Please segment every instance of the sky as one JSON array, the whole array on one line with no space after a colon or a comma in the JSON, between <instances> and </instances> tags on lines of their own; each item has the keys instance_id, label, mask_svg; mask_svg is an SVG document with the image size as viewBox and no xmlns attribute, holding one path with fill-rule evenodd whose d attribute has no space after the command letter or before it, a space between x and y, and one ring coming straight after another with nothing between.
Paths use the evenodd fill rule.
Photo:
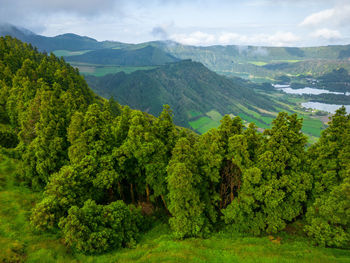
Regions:
<instances>
[{"instance_id":1,"label":"sky","mask_svg":"<svg viewBox=\"0 0 350 263\"><path fill-rule=\"evenodd\" d=\"M137 43L155 40L172 40L183 44L200 46L218 45L298 46L313 46L343 44L350 44L350 0L182 0L37 0L0 0L0 23L8 23L26 28L38 34L49 36L53 36L66 33L73 33L91 37L100 41L105 40L111 40L130 43Z\"/></svg>"}]
</instances>

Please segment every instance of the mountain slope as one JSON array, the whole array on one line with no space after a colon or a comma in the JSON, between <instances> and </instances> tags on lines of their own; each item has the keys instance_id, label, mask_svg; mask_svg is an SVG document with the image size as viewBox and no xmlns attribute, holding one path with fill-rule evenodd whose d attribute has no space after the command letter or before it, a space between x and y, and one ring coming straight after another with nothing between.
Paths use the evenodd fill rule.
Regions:
<instances>
[{"instance_id":1,"label":"mountain slope","mask_svg":"<svg viewBox=\"0 0 350 263\"><path fill-rule=\"evenodd\" d=\"M84 50L93 50L103 48L103 43L96 40L88 37L84 37L74 34L66 34L60 35L53 37L47 37L36 34L28 30L24 29L8 24L2 24L0 27L0 36L4 36L8 35L16 38L24 42L29 43L38 48L38 50L43 51L50 52L56 50L69 50L73 51Z\"/></svg>"},{"instance_id":2,"label":"mountain slope","mask_svg":"<svg viewBox=\"0 0 350 263\"><path fill-rule=\"evenodd\" d=\"M221 114L230 114L238 115L248 109L252 111L258 111L257 107L266 111L275 111L274 104L271 100L254 92L249 83L241 79L229 79L219 75L209 70L200 63L187 60L165 65L152 70L144 71L138 71L128 74L121 72L117 74L100 77L87 76L86 79L90 87L101 96L108 97L112 96L122 104L126 104L130 106L150 113L156 115L160 113L164 104L169 104L174 112L174 120L176 124L180 124L188 127L191 116L200 117L200 115L213 110Z\"/></svg>"},{"instance_id":3,"label":"mountain slope","mask_svg":"<svg viewBox=\"0 0 350 263\"><path fill-rule=\"evenodd\" d=\"M149 43L162 49L166 52L181 59L191 59L202 63L210 69L218 73L230 76L237 76L254 79L255 78L264 78L265 80L279 75L288 74L292 71L294 75L309 73L318 76L338 68L342 67L350 69L349 53L350 45L344 45L328 46L300 48L294 47L272 47L227 45L229 46L210 46L206 47L181 45L180 43L156 41Z\"/></svg>"},{"instance_id":4,"label":"mountain slope","mask_svg":"<svg viewBox=\"0 0 350 263\"><path fill-rule=\"evenodd\" d=\"M112 65L135 66L145 66L162 65L167 63L179 61L180 60L173 56L166 53L162 50L158 48L151 46L147 46L142 48L129 50L127 49L104 49L88 52L84 54L80 55L66 57L67 61L81 62L95 64Z\"/></svg>"}]
</instances>

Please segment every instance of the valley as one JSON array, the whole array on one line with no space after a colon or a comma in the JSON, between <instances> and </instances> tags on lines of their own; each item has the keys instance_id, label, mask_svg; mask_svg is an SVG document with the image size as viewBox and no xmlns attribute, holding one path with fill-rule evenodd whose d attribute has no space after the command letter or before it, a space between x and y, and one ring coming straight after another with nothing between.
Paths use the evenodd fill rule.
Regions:
<instances>
[{"instance_id":1,"label":"valley","mask_svg":"<svg viewBox=\"0 0 350 263\"><path fill-rule=\"evenodd\" d=\"M262 130L267 128L279 111L296 112L305 119L303 131L307 134L311 141L315 141L326 126L325 118L338 106L329 106L325 104L340 105L350 105L350 97L346 95L350 88L349 74L350 64L348 54L349 46L333 46L300 48L278 47L230 46L212 46L204 47L188 46L170 41L156 41L137 44L131 44L109 41L99 42L91 38L70 34L48 38L12 27L3 30L2 34L9 32L13 35L37 45L39 49L51 52L62 57L84 74L88 83L96 93L106 98L112 96L123 104L146 111L157 116L165 103L173 107L175 123L190 128L199 133L203 133L219 125L219 120L226 114L242 117L246 124L253 122ZM292 90L284 94L271 88L271 84L288 84ZM189 64L184 71L177 71L176 80L172 75L176 71L168 72L173 62L182 66ZM297 88L311 87L317 92L299 93ZM207 76L215 73L219 74L215 78L215 82L205 83ZM195 62L202 63L203 70L200 74ZM223 90L218 82L229 84L231 78L231 83ZM317 85L310 86L309 79L316 79ZM257 102L256 91L263 101ZM208 96L208 89L212 89L212 95ZM243 101L238 101L241 96L245 97ZM143 90L142 97L137 93ZM226 96L220 98L222 91ZM306 110L310 106L315 110ZM179 62L181 60L193 62ZM198 81L201 77L205 81Z\"/></svg>"}]
</instances>

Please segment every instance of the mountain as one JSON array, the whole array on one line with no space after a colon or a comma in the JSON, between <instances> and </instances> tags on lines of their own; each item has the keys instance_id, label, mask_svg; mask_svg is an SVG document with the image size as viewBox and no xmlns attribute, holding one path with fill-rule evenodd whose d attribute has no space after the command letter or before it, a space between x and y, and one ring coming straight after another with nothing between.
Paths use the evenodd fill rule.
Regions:
<instances>
[{"instance_id":1,"label":"mountain","mask_svg":"<svg viewBox=\"0 0 350 263\"><path fill-rule=\"evenodd\" d=\"M227 46L207 46L207 47L183 45L178 43L156 41L149 44L162 48L165 52L181 59L191 59L202 63L210 69L218 73L230 76L238 76L248 78L259 81L261 78L265 81L280 75L291 73L297 75L306 73L319 76L333 70L342 67L350 70L350 45L340 45L302 48L294 47L274 47L229 45ZM316 67L321 65L323 67Z\"/></svg>"},{"instance_id":2,"label":"mountain","mask_svg":"<svg viewBox=\"0 0 350 263\"><path fill-rule=\"evenodd\" d=\"M80 55L70 56L64 58L68 61L88 63L95 64L112 65L135 66L147 66L162 65L167 63L179 61L180 60L160 49L153 46L147 46L142 48L136 49L102 49L85 53Z\"/></svg>"},{"instance_id":3,"label":"mountain","mask_svg":"<svg viewBox=\"0 0 350 263\"><path fill-rule=\"evenodd\" d=\"M206 113L213 111L220 115L229 114L238 115L246 112L248 108L250 112L269 111L275 111L274 104L269 98L257 94L250 85L253 85L239 78L231 79L219 75L206 68L203 64L189 60L185 60L179 62L167 64L151 70L136 71L130 74L120 73L107 75L103 77L86 76L86 80L90 87L98 94L104 97L108 98L112 96L122 104L126 104L133 108L136 108L158 116L161 111L164 104L169 104L173 111L175 124L182 125L189 128L189 122L200 118L205 117Z\"/></svg>"},{"instance_id":4,"label":"mountain","mask_svg":"<svg viewBox=\"0 0 350 263\"><path fill-rule=\"evenodd\" d=\"M275 81L279 76L287 74L297 76L301 74L305 75L320 76L339 68L350 70L350 45L338 45L314 47L274 47L230 45L224 46L217 45L204 47L184 45L171 41L154 41L137 44L130 44L113 41L104 41L100 42L92 38L79 36L74 34L65 34L53 37L47 37L35 34L25 29L8 24L0 26L0 36L10 35L35 46L41 51L53 52L58 56L65 56L69 62L89 62L90 65L83 65L73 64L80 67L80 71L85 74L93 74L96 70L95 66L133 66L137 65L150 66L159 64L158 59L162 62L175 62L174 58L181 59L190 59L200 62L211 70L230 77L235 76L246 78L258 82ZM137 59L138 53L144 52L143 48L152 48L162 49L155 52L157 58L143 58ZM122 69L108 69L101 72L116 73ZM137 52L131 55L127 52ZM142 62L134 62L138 59Z\"/></svg>"},{"instance_id":5,"label":"mountain","mask_svg":"<svg viewBox=\"0 0 350 263\"><path fill-rule=\"evenodd\" d=\"M38 48L38 50L43 51L50 52L56 50L69 50L73 51L84 50L93 50L103 48L103 43L99 42L96 40L88 37L84 37L74 34L66 34L60 35L53 37L49 37L38 35L26 29L21 28L8 24L2 24L0 27L0 36L4 36L8 35L16 38L24 42L29 43Z\"/></svg>"}]
</instances>

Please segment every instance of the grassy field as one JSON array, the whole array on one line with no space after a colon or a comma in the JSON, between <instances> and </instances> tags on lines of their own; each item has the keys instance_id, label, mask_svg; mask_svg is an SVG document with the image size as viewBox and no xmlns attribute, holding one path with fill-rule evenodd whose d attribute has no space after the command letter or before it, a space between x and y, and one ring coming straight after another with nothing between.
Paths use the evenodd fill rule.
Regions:
<instances>
[{"instance_id":1,"label":"grassy field","mask_svg":"<svg viewBox=\"0 0 350 263\"><path fill-rule=\"evenodd\" d=\"M193 111L188 112L189 119L193 118L189 122L190 126L196 131L202 134L213 128L217 128L220 124L220 120L224 117L218 112L213 110L203 114L199 112ZM302 132L306 134L309 138L309 142L315 142L320 135L325 126L319 118L315 117L311 117L309 114L289 105L285 104L284 106L288 106L290 108L287 111L289 114L296 112L299 116L303 118L303 125ZM270 125L275 117L271 116L267 116L241 106L242 111L239 115L245 123L253 122L260 128L266 129L271 127ZM285 111L287 110L283 108L278 108L279 111Z\"/></svg>"},{"instance_id":2,"label":"grassy field","mask_svg":"<svg viewBox=\"0 0 350 263\"><path fill-rule=\"evenodd\" d=\"M303 126L302 131L307 134L310 134L314 136L319 137L321 133L321 131L325 128L323 122L318 119L307 116L303 116L304 118Z\"/></svg>"},{"instance_id":3,"label":"grassy field","mask_svg":"<svg viewBox=\"0 0 350 263\"><path fill-rule=\"evenodd\" d=\"M263 66L269 63L262 61L249 61L248 63L258 66Z\"/></svg>"},{"instance_id":4,"label":"grassy field","mask_svg":"<svg viewBox=\"0 0 350 263\"><path fill-rule=\"evenodd\" d=\"M321 262L350 262L350 251L337 249L314 247L302 236L284 232L280 233L278 237L274 236L253 237L232 233L228 230L213 234L210 238L206 239L193 238L180 241L173 238L167 222L155 222L151 230L144 234L135 247L120 249L101 255L85 255L77 253L65 247L59 235L53 234L33 233L28 221L31 209L40 198L40 193L33 193L27 188L15 182L15 176L14 169L17 164L10 159L0 157L0 262L41 262L45 263L56 262L68 263L89 262L93 263L122 262L256 262Z\"/></svg>"},{"instance_id":5,"label":"grassy field","mask_svg":"<svg viewBox=\"0 0 350 263\"><path fill-rule=\"evenodd\" d=\"M201 134L202 134L213 128L217 128L220 124L220 120L221 120L223 116L218 112L214 110L213 110L201 115L199 112L190 111L188 114L189 116L193 116L191 117L195 119L191 121L189 121L189 125L195 130Z\"/></svg>"}]
</instances>

